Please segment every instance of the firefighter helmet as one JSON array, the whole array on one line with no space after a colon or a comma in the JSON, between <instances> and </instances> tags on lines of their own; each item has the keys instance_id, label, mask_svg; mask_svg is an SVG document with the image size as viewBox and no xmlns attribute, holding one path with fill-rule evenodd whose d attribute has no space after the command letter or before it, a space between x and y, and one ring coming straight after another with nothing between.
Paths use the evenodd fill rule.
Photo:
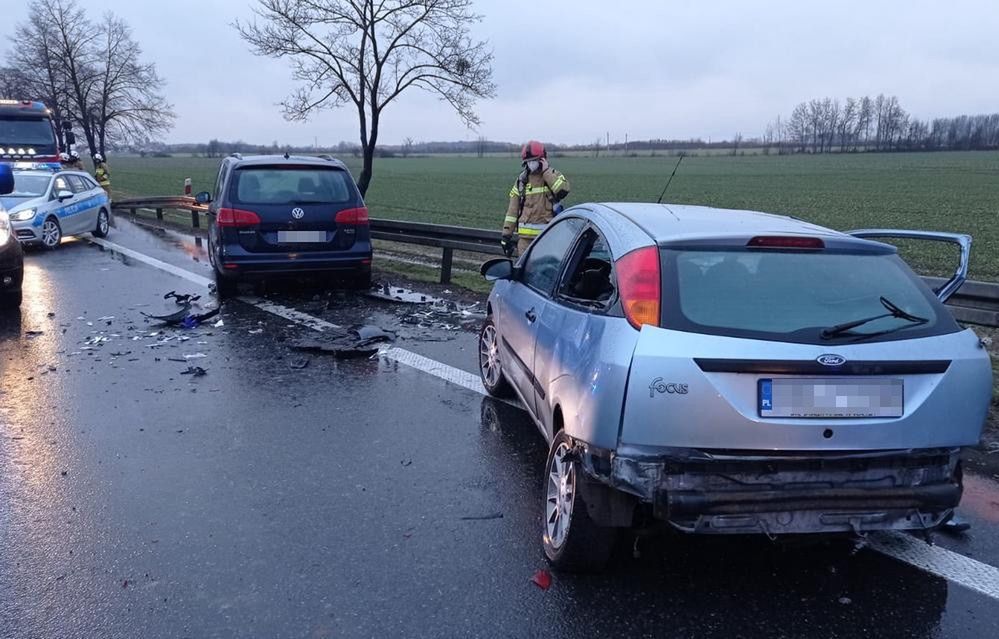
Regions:
<instances>
[{"instance_id":1,"label":"firefighter helmet","mask_svg":"<svg viewBox=\"0 0 999 639\"><path fill-rule=\"evenodd\" d=\"M538 141L532 140L523 146L521 155L523 163L524 162L537 159L547 158L547 152L544 145Z\"/></svg>"},{"instance_id":2,"label":"firefighter helmet","mask_svg":"<svg viewBox=\"0 0 999 639\"><path fill-rule=\"evenodd\" d=\"M104 162L104 159L101 153L95 153L93 157L93 160L98 163L100 163Z\"/></svg>"}]
</instances>

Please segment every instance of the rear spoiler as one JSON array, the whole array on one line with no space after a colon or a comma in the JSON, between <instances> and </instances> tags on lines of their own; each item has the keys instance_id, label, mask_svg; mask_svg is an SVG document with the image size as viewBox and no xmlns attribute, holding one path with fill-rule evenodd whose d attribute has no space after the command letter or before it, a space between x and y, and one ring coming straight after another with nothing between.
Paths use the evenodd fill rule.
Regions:
<instances>
[{"instance_id":1,"label":"rear spoiler","mask_svg":"<svg viewBox=\"0 0 999 639\"><path fill-rule=\"evenodd\" d=\"M958 266L954 274L943 284L934 291L941 302L945 302L963 285L967 278L972 240L971 235L954 233L893 229L860 229L846 232L858 238L891 238L925 240L956 244L960 250Z\"/></svg>"}]
</instances>

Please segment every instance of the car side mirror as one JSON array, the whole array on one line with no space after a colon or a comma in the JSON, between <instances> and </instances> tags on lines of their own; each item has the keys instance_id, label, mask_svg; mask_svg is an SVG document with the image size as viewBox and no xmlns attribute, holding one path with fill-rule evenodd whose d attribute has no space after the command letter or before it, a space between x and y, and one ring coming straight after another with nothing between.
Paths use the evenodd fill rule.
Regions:
<instances>
[{"instance_id":1,"label":"car side mirror","mask_svg":"<svg viewBox=\"0 0 999 639\"><path fill-rule=\"evenodd\" d=\"M210 193L206 191L202 191L195 195L195 199L198 204L204 205L208 204L212 202L212 198Z\"/></svg>"},{"instance_id":2,"label":"car side mirror","mask_svg":"<svg viewBox=\"0 0 999 639\"><path fill-rule=\"evenodd\" d=\"M61 202L67 199L72 198L74 194L70 191L66 190L62 190L57 192L56 197Z\"/></svg>"},{"instance_id":3,"label":"car side mirror","mask_svg":"<svg viewBox=\"0 0 999 639\"><path fill-rule=\"evenodd\" d=\"M512 278L514 271L512 260L505 258L497 258L485 262L480 268L480 274L488 281L494 281Z\"/></svg>"},{"instance_id":4,"label":"car side mirror","mask_svg":"<svg viewBox=\"0 0 999 639\"><path fill-rule=\"evenodd\" d=\"M0 195L5 195L14 192L14 181L12 168L10 164L0 163Z\"/></svg>"}]
</instances>

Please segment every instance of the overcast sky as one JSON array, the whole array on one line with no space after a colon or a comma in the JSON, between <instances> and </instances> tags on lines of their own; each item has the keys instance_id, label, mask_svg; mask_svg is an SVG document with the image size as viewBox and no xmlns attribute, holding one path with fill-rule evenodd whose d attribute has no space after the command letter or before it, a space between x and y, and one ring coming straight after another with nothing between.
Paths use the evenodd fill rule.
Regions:
<instances>
[{"instance_id":1,"label":"overcast sky","mask_svg":"<svg viewBox=\"0 0 999 639\"><path fill-rule=\"evenodd\" d=\"M767 122L809 97L896 94L904 107L918 117L999 111L999 4L994 0L907 1L881 0L821 2L796 1L560 0L480 0L476 6L485 19L472 30L493 47L498 98L480 104L481 134L493 140L518 141L533 137L560 143L590 142L609 131L612 140L656 138L729 138L739 131L747 137L761 134ZM357 143L356 116L351 107L325 112L306 123L286 123L276 105L293 87L286 62L254 57L230 25L234 19L248 17L251 0L88 0L82 3L95 18L108 9L124 17L167 83L166 92L179 117L167 142L206 141L211 137L260 143L279 142L334 144L342 139ZM472 139L479 134L468 130L450 110L426 94L412 92L386 108L380 142L394 144L409 136L419 141ZM27 0L3 0L2 32L27 16Z\"/></svg>"}]
</instances>

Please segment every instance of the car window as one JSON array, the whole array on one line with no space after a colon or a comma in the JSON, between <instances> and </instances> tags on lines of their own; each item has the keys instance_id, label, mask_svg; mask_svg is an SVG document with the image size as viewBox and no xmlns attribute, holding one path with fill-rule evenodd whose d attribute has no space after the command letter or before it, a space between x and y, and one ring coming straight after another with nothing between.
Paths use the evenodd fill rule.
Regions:
<instances>
[{"instance_id":1,"label":"car window","mask_svg":"<svg viewBox=\"0 0 999 639\"><path fill-rule=\"evenodd\" d=\"M905 263L895 254L861 254L760 251L665 250L664 261L669 267L664 271L664 322L670 326L701 333L795 342L821 341L821 329L867 317L886 316L857 327L845 335L844 339L896 330L885 337L909 337L949 331L957 327L948 313ZM927 319L924 323L910 323L890 315L882 301L883 297L913 316Z\"/></svg>"},{"instance_id":2,"label":"car window","mask_svg":"<svg viewBox=\"0 0 999 639\"><path fill-rule=\"evenodd\" d=\"M69 182L71 188L74 193L83 193L87 191L91 188L83 178L79 176L72 175L66 176Z\"/></svg>"},{"instance_id":3,"label":"car window","mask_svg":"<svg viewBox=\"0 0 999 639\"><path fill-rule=\"evenodd\" d=\"M225 170L226 166L224 162L220 164L220 165L213 193L212 192L213 199L217 200L221 196L223 185L223 179L225 174Z\"/></svg>"},{"instance_id":4,"label":"car window","mask_svg":"<svg viewBox=\"0 0 999 639\"><path fill-rule=\"evenodd\" d=\"M584 221L578 218L570 218L554 222L531 246L523 267L522 281L527 285L546 295L552 292L564 261L575 238L584 225Z\"/></svg>"},{"instance_id":5,"label":"car window","mask_svg":"<svg viewBox=\"0 0 999 639\"><path fill-rule=\"evenodd\" d=\"M613 270L613 260L605 240L594 228L586 230L580 237L558 290L559 296L571 302L594 303L595 306L600 306L609 301L615 289L612 282Z\"/></svg>"},{"instance_id":6,"label":"car window","mask_svg":"<svg viewBox=\"0 0 999 639\"><path fill-rule=\"evenodd\" d=\"M338 169L321 167L263 166L242 168L234 171L230 195L232 202L240 204L296 204L319 203L345 203L354 199L354 191L349 182L351 178L347 172Z\"/></svg>"},{"instance_id":7,"label":"car window","mask_svg":"<svg viewBox=\"0 0 999 639\"><path fill-rule=\"evenodd\" d=\"M88 176L79 176L86 186L88 190L98 188L98 184L92 177Z\"/></svg>"},{"instance_id":8,"label":"car window","mask_svg":"<svg viewBox=\"0 0 999 639\"><path fill-rule=\"evenodd\" d=\"M54 198L62 191L67 191L72 192L72 189L67 179L67 176L61 175L60 176L56 176L53 183L52 196Z\"/></svg>"}]
</instances>

